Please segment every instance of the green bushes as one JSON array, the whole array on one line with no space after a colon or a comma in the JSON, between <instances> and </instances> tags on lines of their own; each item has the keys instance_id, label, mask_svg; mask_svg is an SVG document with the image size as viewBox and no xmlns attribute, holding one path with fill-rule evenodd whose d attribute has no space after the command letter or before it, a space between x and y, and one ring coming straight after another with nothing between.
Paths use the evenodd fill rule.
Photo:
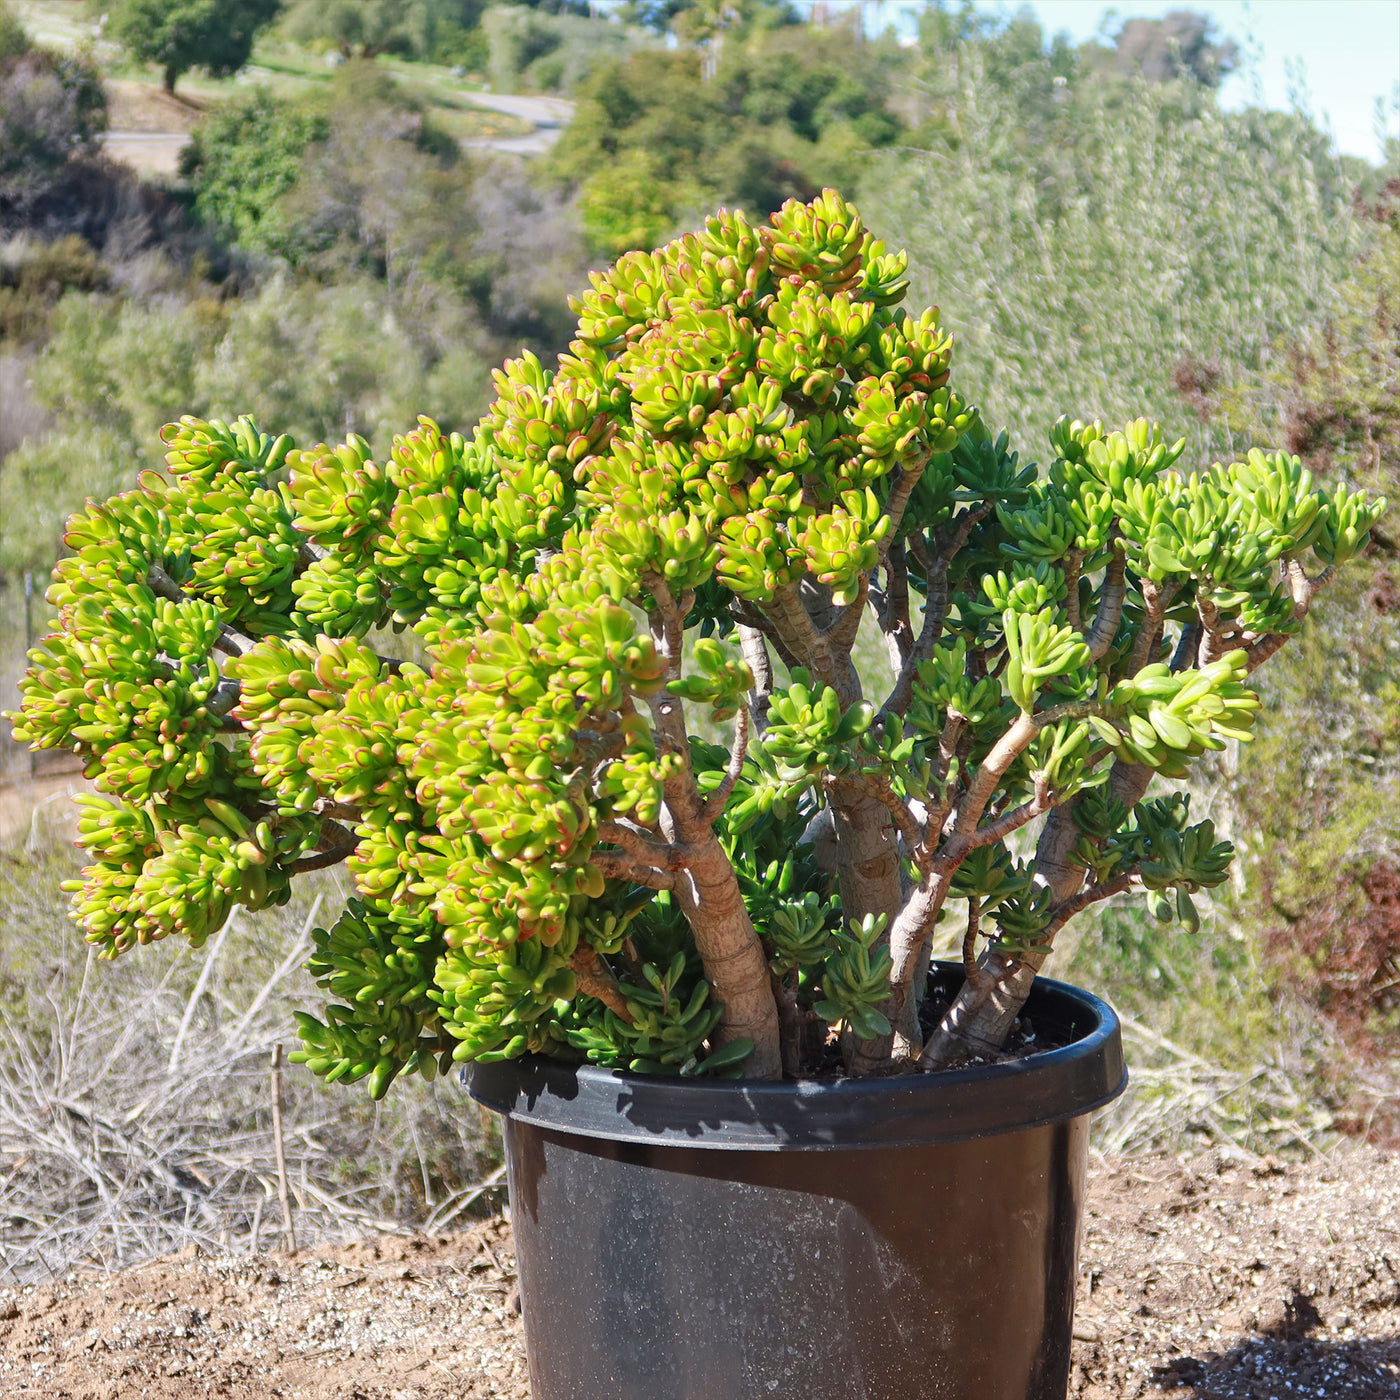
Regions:
<instances>
[{"instance_id":1,"label":"green bushes","mask_svg":"<svg viewBox=\"0 0 1400 1400\"><path fill-rule=\"evenodd\" d=\"M481 28L489 45L489 75L495 91L513 92L520 88L572 92L599 61L651 41L642 33L610 20L592 19L576 13L552 13L527 5L492 5L482 17Z\"/></svg>"},{"instance_id":2,"label":"green bushes","mask_svg":"<svg viewBox=\"0 0 1400 1400\"><path fill-rule=\"evenodd\" d=\"M106 99L95 63L88 55L67 55L31 46L8 7L0 6L0 229L19 222L58 182L71 158L94 154L107 122Z\"/></svg>"},{"instance_id":3,"label":"green bushes","mask_svg":"<svg viewBox=\"0 0 1400 1400\"><path fill-rule=\"evenodd\" d=\"M445 420L466 426L484 406L490 387L474 321L460 304L405 292L391 296L384 285L361 275L332 286L272 279L256 293L225 306L206 298L145 308L101 293L70 296L58 307L49 341L30 370L36 398L55 414L55 430L25 443L0 462L0 497L8 503L0 523L0 568L47 570L57 551L64 519L87 494L113 490L141 466L159 463L149 445L181 404L198 404L210 412L231 412L230 405L251 402L313 441L355 431L386 447L395 426L425 400L442 405Z\"/></svg>"},{"instance_id":4,"label":"green bushes","mask_svg":"<svg viewBox=\"0 0 1400 1400\"><path fill-rule=\"evenodd\" d=\"M296 184L307 145L329 138L330 118L322 111L277 100L267 89L260 89L244 98L215 108L198 127L181 155L181 173L195 188L194 212L204 221L226 231L245 249L266 252L290 252L296 249L280 205L280 197Z\"/></svg>"},{"instance_id":5,"label":"green bushes","mask_svg":"<svg viewBox=\"0 0 1400 1400\"><path fill-rule=\"evenodd\" d=\"M930 129L928 154L875 162L863 184L868 206L911 250L919 295L961 307L951 322L959 336L964 372L1020 435L1069 398L1110 416L1125 413L1130 399L1144 411L1171 417L1178 409L1172 368L1189 355L1201 363L1254 365L1276 334L1322 314L1365 240L1345 201L1346 187L1338 163L1319 158L1316 133L1300 120L1226 115L1202 92L1137 84L1131 90L1072 80L1060 89L1049 57L1025 64L1010 83L997 80L977 47L956 50L943 101L944 130ZM1233 451L1231 442L1197 430L1197 453ZM1023 112L1046 105L1045 127L1030 128Z\"/></svg>"},{"instance_id":6,"label":"green bushes","mask_svg":"<svg viewBox=\"0 0 1400 1400\"><path fill-rule=\"evenodd\" d=\"M790 197L808 198L825 183L853 189L873 147L887 147L907 130L889 107L892 80L902 64L900 49L891 43L874 42L852 47L850 33L784 25L722 46L713 78L704 77L705 58L696 49L647 50L600 65L580 89L576 117L548 157L547 167L556 177L578 183L585 230L596 248L612 256L629 248L649 248L707 207L724 203L764 216Z\"/></svg>"}]
</instances>

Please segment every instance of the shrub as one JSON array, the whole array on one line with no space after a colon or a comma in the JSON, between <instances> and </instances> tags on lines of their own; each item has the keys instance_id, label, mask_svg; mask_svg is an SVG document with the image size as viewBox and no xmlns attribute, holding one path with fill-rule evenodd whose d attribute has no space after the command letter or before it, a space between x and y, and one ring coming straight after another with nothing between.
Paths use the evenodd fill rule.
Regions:
<instances>
[{"instance_id":1,"label":"shrub","mask_svg":"<svg viewBox=\"0 0 1400 1400\"><path fill-rule=\"evenodd\" d=\"M0 226L18 221L55 185L72 157L95 154L106 123L106 101L97 67L88 55L61 55L42 48L14 52L15 42L9 39L10 57L0 57Z\"/></svg>"},{"instance_id":2,"label":"shrub","mask_svg":"<svg viewBox=\"0 0 1400 1400\"><path fill-rule=\"evenodd\" d=\"M1247 736L1259 702L1244 680L1299 630L1316 594L1361 546L1382 506L1359 493L1318 491L1297 459L1276 452L1186 477L1172 468L1183 448L1140 419L1121 431L1058 419L1048 476L1023 463L949 383L953 343L933 312L905 314L906 260L872 239L855 210L831 190L757 228L729 213L663 250L623 258L578 301L578 336L554 373L527 354L496 375L498 398L470 441L423 419L379 464L362 438L301 450L255 429L187 418L165 430L169 471L73 518L50 596L61 625L32 656L15 737L80 753L103 795L85 801L80 834L94 861L71 886L88 939L108 957L176 933L201 946L236 907L285 903L296 875L346 860L358 894L331 928L318 931L310 967L334 1000L322 1020L301 1014L302 1061L331 1080L365 1079L376 1097L402 1072L536 1051L656 1073L798 1074L829 1069L837 1044L854 1073L880 1072L896 1057L932 1069L998 1050L1060 928L1089 905L1140 888L1161 918L1195 926L1194 894L1224 881L1233 851L1177 792L1145 800L1152 777L1184 778L1193 759ZM950 1006L921 1020L922 968L936 923L959 907L967 979ZM882 704L868 700L851 651L866 612L886 637L892 665ZM388 623L417 630L431 668L384 656L369 636ZM697 737L704 717L734 727L727 748ZM1035 824L1034 853L1018 861L1007 842Z\"/></svg>"}]
</instances>

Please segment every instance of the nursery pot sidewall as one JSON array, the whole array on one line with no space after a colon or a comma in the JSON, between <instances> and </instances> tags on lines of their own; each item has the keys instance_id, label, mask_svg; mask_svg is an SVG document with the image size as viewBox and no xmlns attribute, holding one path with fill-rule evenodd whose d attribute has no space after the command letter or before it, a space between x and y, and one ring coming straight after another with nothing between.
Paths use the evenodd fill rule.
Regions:
<instances>
[{"instance_id":1,"label":"nursery pot sidewall","mask_svg":"<svg viewBox=\"0 0 1400 1400\"><path fill-rule=\"evenodd\" d=\"M756 1400L796 1395L822 1400L1065 1400L1090 1112L1121 1092L1126 1082L1118 1020L1105 1003L1077 989L1041 979L1025 1011L1039 1033L1072 1042L1019 1060L934 1074L829 1083L669 1080L531 1059L471 1067L472 1097L502 1114L533 1400ZM940 966L933 975L951 988L961 969Z\"/></svg>"}]
</instances>

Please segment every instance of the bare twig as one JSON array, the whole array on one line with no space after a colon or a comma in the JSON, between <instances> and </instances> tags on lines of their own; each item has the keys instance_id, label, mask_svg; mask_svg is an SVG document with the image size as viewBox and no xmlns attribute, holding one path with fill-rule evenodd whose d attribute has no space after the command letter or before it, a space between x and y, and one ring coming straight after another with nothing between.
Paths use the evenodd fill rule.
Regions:
<instances>
[{"instance_id":1,"label":"bare twig","mask_svg":"<svg viewBox=\"0 0 1400 1400\"><path fill-rule=\"evenodd\" d=\"M749 740L749 713L746 706L741 705L736 717L735 734L726 771L719 785L707 799L701 810L700 819L707 824L712 824L722 812L741 774Z\"/></svg>"},{"instance_id":2,"label":"bare twig","mask_svg":"<svg viewBox=\"0 0 1400 1400\"><path fill-rule=\"evenodd\" d=\"M980 929L980 899L975 896L968 899L968 913L966 929L963 937L961 953L965 976L974 987L985 975L978 963L976 952L976 942Z\"/></svg>"},{"instance_id":3,"label":"bare twig","mask_svg":"<svg viewBox=\"0 0 1400 1400\"><path fill-rule=\"evenodd\" d=\"M271 1060L270 1081L273 1132L278 1178L278 1194L283 1218L284 1246L289 1253L296 1253L296 1239L289 1199L282 1122L282 1084L281 1079L282 1047L279 1041L273 1048Z\"/></svg>"},{"instance_id":4,"label":"bare twig","mask_svg":"<svg viewBox=\"0 0 1400 1400\"><path fill-rule=\"evenodd\" d=\"M582 943L572 957L570 965L576 977L579 992L600 1000L622 1020L631 1025L635 1018L616 979L596 950Z\"/></svg>"},{"instance_id":5,"label":"bare twig","mask_svg":"<svg viewBox=\"0 0 1400 1400\"><path fill-rule=\"evenodd\" d=\"M236 908L226 919L206 955L198 978L188 1000L173 1043L167 1068L167 1074L173 1077L178 1070L181 1052L196 1009L217 963L220 953L231 927L237 922L238 914Z\"/></svg>"}]
</instances>

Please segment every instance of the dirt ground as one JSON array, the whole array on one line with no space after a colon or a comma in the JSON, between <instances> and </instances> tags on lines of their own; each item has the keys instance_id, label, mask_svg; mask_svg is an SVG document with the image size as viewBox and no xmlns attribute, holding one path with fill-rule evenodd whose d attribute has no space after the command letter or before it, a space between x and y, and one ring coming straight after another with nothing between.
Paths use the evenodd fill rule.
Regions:
<instances>
[{"instance_id":1,"label":"dirt ground","mask_svg":"<svg viewBox=\"0 0 1400 1400\"><path fill-rule=\"evenodd\" d=\"M1092 1168L1071 1393L1075 1400L1123 1400L1167 1394L1186 1400L1372 1400L1400 1396L1400 1155L1359 1147L1300 1168L1216 1153L1185 1164L1157 1156L1100 1161ZM0 1292L0 1394L71 1400L268 1400L529 1400L508 1222L496 1219L447 1237L382 1239L289 1255L163 1258L119 1273L73 1275L48 1285Z\"/></svg>"}]
</instances>

